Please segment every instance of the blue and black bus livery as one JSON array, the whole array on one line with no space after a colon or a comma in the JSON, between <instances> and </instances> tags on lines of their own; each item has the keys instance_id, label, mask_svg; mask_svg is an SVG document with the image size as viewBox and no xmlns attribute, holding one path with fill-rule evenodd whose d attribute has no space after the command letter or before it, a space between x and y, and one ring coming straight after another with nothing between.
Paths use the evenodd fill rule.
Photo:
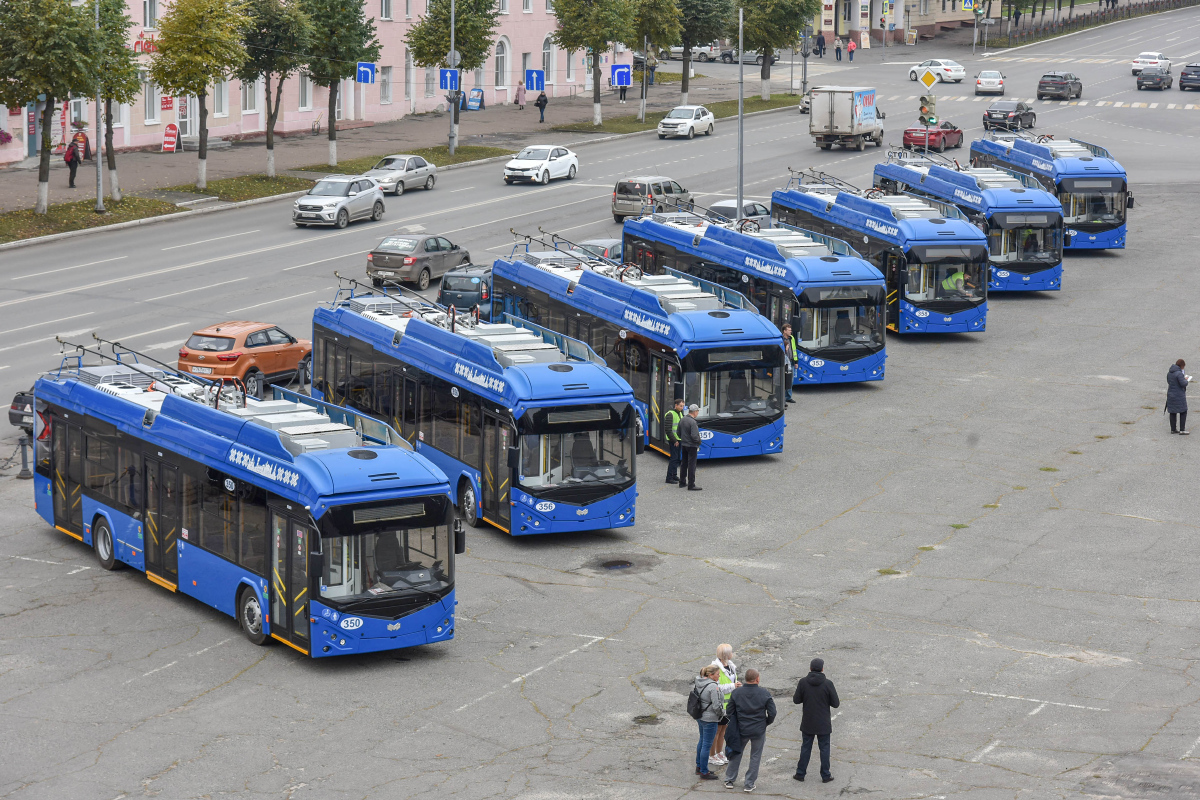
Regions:
<instances>
[{"instance_id":1,"label":"blue and black bus livery","mask_svg":"<svg viewBox=\"0 0 1200 800\"><path fill-rule=\"evenodd\" d=\"M1060 141L1039 137L1040 141L1000 135L993 138L975 140L971 145L970 156L972 165L1004 168L1035 177L1059 201L1065 223L1065 250L1124 249L1126 245L1127 209L1133 207L1133 197L1129 190L1126 171L1104 148L1074 139Z\"/></svg>"},{"instance_id":2,"label":"blue and black bus livery","mask_svg":"<svg viewBox=\"0 0 1200 800\"><path fill-rule=\"evenodd\" d=\"M448 474L453 499L469 526L487 522L514 536L625 527L635 525L636 420L630 387L582 343L567 343L514 324L476 323L466 314L452 320L444 310L421 299L375 291L340 293L330 307L317 307L313 317L314 395L387 421L424 456Z\"/></svg>"},{"instance_id":3,"label":"blue and black bus livery","mask_svg":"<svg viewBox=\"0 0 1200 800\"><path fill-rule=\"evenodd\" d=\"M887 328L898 333L983 332L986 327L987 299L987 241L982 232L951 206L910 196L885 196L875 190L863 196L826 185L806 185L772 193L772 215L777 222L800 227L854 242L856 249L884 275L887 287L886 308Z\"/></svg>"},{"instance_id":4,"label":"blue and black bus livery","mask_svg":"<svg viewBox=\"0 0 1200 800\"><path fill-rule=\"evenodd\" d=\"M87 366L76 356L35 383L36 435L35 508L56 529L94 549L102 568L133 567L162 588L190 596L236 618L254 644L277 640L311 657L381 651L453 639L455 554L464 550L460 527L451 536L453 512L443 472L382 427L304 397L265 401L222 394L219 400L198 384L163 370L135 364Z\"/></svg>"},{"instance_id":5,"label":"blue and black bus livery","mask_svg":"<svg viewBox=\"0 0 1200 800\"><path fill-rule=\"evenodd\" d=\"M884 380L885 372L884 276L843 241L783 224L756 231L739 231L692 214L680 213L626 220L624 253L646 272L654 275L670 268L743 293L757 311L779 328L791 322L799 361L792 383L833 383Z\"/></svg>"},{"instance_id":6,"label":"blue and black bus livery","mask_svg":"<svg viewBox=\"0 0 1200 800\"><path fill-rule=\"evenodd\" d=\"M493 313L506 312L584 341L630 383L649 446L666 454L670 451L665 436L666 414L677 398L699 406L700 459L775 454L783 449L784 419L783 351L780 331L751 308L736 307L746 299L737 294L735 305L727 301L719 287L704 287L704 282L682 274L644 275L636 267L584 262L576 253L532 252L494 263ZM596 270L609 270L615 278Z\"/></svg>"},{"instance_id":7,"label":"blue and black bus livery","mask_svg":"<svg viewBox=\"0 0 1200 800\"><path fill-rule=\"evenodd\" d=\"M989 291L1059 291L1062 281L1063 222L1061 205L1056 197L1042 188L1034 179L1004 169L988 167L966 167L954 169L906 155L874 166L875 187L890 193L909 193L953 204L987 235L989 250Z\"/></svg>"}]
</instances>

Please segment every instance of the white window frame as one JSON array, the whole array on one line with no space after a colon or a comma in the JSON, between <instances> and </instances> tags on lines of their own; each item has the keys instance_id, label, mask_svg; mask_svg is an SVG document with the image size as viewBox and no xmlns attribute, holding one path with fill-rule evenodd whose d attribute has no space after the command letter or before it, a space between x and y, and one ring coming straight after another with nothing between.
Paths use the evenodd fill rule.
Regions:
<instances>
[{"instance_id":1,"label":"white window frame","mask_svg":"<svg viewBox=\"0 0 1200 800\"><path fill-rule=\"evenodd\" d=\"M927 16L929 13L929 0L920 0L919 9L919 16Z\"/></svg>"},{"instance_id":2,"label":"white window frame","mask_svg":"<svg viewBox=\"0 0 1200 800\"><path fill-rule=\"evenodd\" d=\"M380 0L380 11L381 19L390 21L393 19L392 14L392 0Z\"/></svg>"},{"instance_id":3,"label":"white window frame","mask_svg":"<svg viewBox=\"0 0 1200 800\"><path fill-rule=\"evenodd\" d=\"M389 66L380 67L380 105L388 105L392 103L393 80L393 68Z\"/></svg>"},{"instance_id":4,"label":"white window frame","mask_svg":"<svg viewBox=\"0 0 1200 800\"><path fill-rule=\"evenodd\" d=\"M411 100L413 95L414 85L414 64L411 50L406 50L405 60L404 81L404 96L405 100Z\"/></svg>"},{"instance_id":5,"label":"white window frame","mask_svg":"<svg viewBox=\"0 0 1200 800\"><path fill-rule=\"evenodd\" d=\"M435 97L438 86L437 73L436 68L430 67L424 69L425 76L424 91L424 97Z\"/></svg>"},{"instance_id":6,"label":"white window frame","mask_svg":"<svg viewBox=\"0 0 1200 800\"><path fill-rule=\"evenodd\" d=\"M575 52L568 52L567 56L566 83L572 83L576 82L576 67L574 59L575 57Z\"/></svg>"},{"instance_id":7,"label":"white window frame","mask_svg":"<svg viewBox=\"0 0 1200 800\"><path fill-rule=\"evenodd\" d=\"M533 9L533 0L522 0L522 13L532 13Z\"/></svg>"},{"instance_id":8,"label":"white window frame","mask_svg":"<svg viewBox=\"0 0 1200 800\"><path fill-rule=\"evenodd\" d=\"M240 104L242 114L254 114L259 112L258 102L262 87L261 78L251 82L242 81L240 89Z\"/></svg>"},{"instance_id":9,"label":"white window frame","mask_svg":"<svg viewBox=\"0 0 1200 800\"><path fill-rule=\"evenodd\" d=\"M511 53L511 48L506 39L500 39L497 43L494 49L494 85L497 89L509 87L510 71L511 65L509 61Z\"/></svg>"},{"instance_id":10,"label":"white window frame","mask_svg":"<svg viewBox=\"0 0 1200 800\"><path fill-rule=\"evenodd\" d=\"M545 75L545 82L547 85L556 83L556 70L557 54L553 43L548 33L542 44L542 65Z\"/></svg>"},{"instance_id":11,"label":"white window frame","mask_svg":"<svg viewBox=\"0 0 1200 800\"><path fill-rule=\"evenodd\" d=\"M313 87L311 79L303 73L299 75L298 111L312 111L313 94L312 89Z\"/></svg>"},{"instance_id":12,"label":"white window frame","mask_svg":"<svg viewBox=\"0 0 1200 800\"><path fill-rule=\"evenodd\" d=\"M143 0L143 28L146 30L158 30L158 0Z\"/></svg>"},{"instance_id":13,"label":"white window frame","mask_svg":"<svg viewBox=\"0 0 1200 800\"><path fill-rule=\"evenodd\" d=\"M498 0L498 14L509 14L509 0Z\"/></svg>"},{"instance_id":14,"label":"white window frame","mask_svg":"<svg viewBox=\"0 0 1200 800\"><path fill-rule=\"evenodd\" d=\"M545 0L545 9L546 13L552 15L555 13L554 10L553 0Z\"/></svg>"},{"instance_id":15,"label":"white window frame","mask_svg":"<svg viewBox=\"0 0 1200 800\"><path fill-rule=\"evenodd\" d=\"M143 86L144 125L160 124L161 112L161 91L152 81L147 72L143 71L141 75Z\"/></svg>"},{"instance_id":16,"label":"white window frame","mask_svg":"<svg viewBox=\"0 0 1200 800\"><path fill-rule=\"evenodd\" d=\"M228 81L220 80L213 83L211 96L212 106L212 116L215 118L229 118L228 90Z\"/></svg>"}]
</instances>

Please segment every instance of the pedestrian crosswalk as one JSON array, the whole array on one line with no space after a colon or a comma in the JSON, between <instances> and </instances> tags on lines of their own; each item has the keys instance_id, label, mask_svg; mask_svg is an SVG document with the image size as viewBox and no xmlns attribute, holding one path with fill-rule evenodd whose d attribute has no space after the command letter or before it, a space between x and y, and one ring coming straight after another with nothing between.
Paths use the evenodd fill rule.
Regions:
<instances>
[{"instance_id":1,"label":"pedestrian crosswalk","mask_svg":"<svg viewBox=\"0 0 1200 800\"><path fill-rule=\"evenodd\" d=\"M1133 102L1102 100L1095 101L1083 100L1045 100L1039 101L1035 98L1025 98L1006 96L989 95L987 96L937 96L938 103L961 102L991 102L997 100L1024 101L1032 105L1049 106L1066 106L1151 109L1172 110L1200 110L1200 102L1194 103L1142 102ZM902 101L917 101L918 95L892 95L881 99L881 102Z\"/></svg>"},{"instance_id":2,"label":"pedestrian crosswalk","mask_svg":"<svg viewBox=\"0 0 1200 800\"><path fill-rule=\"evenodd\" d=\"M1129 57L1063 57L1013 56L992 56L987 58L987 62L1028 63L1051 63L1055 64L1068 63L1095 64L1104 64L1130 61Z\"/></svg>"}]
</instances>

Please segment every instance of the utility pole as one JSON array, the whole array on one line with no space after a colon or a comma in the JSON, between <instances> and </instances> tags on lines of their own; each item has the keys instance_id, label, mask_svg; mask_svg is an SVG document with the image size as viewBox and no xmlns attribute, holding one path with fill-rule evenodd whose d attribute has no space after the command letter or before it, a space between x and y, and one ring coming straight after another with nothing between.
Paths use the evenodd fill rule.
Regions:
<instances>
[{"instance_id":1,"label":"utility pole","mask_svg":"<svg viewBox=\"0 0 1200 800\"><path fill-rule=\"evenodd\" d=\"M802 96L807 96L807 63L808 59L811 54L811 45L812 25L806 24L804 30L804 37L802 43Z\"/></svg>"},{"instance_id":2,"label":"utility pole","mask_svg":"<svg viewBox=\"0 0 1200 800\"><path fill-rule=\"evenodd\" d=\"M743 179L744 109L744 40L743 32L744 20L744 9L739 6L739 28L737 58L739 66L738 97L738 144L737 167L737 205L735 215L738 219L742 216L744 183Z\"/></svg>"},{"instance_id":3,"label":"utility pole","mask_svg":"<svg viewBox=\"0 0 1200 800\"><path fill-rule=\"evenodd\" d=\"M448 154L454 156L456 149L458 134L459 90L456 88L449 91L450 109L450 129L448 143ZM455 71L455 86L457 86L461 77L458 70L460 60L455 48L455 19L456 9L455 0L451 0L450 11L450 51L448 55L449 67Z\"/></svg>"},{"instance_id":4,"label":"utility pole","mask_svg":"<svg viewBox=\"0 0 1200 800\"><path fill-rule=\"evenodd\" d=\"M102 138L101 119L102 115L101 94L100 87L98 82L96 91L95 138L95 146L92 151L96 166L96 198L95 213L102 213L106 211L103 198L104 191L103 182L103 160L100 155ZM103 41L100 32L100 0L95 0L95 22L98 40Z\"/></svg>"},{"instance_id":5,"label":"utility pole","mask_svg":"<svg viewBox=\"0 0 1200 800\"><path fill-rule=\"evenodd\" d=\"M640 122L645 122L647 91L647 77L649 69L648 35L644 37L643 58L643 76L642 81L639 114L638 118Z\"/></svg>"}]
</instances>

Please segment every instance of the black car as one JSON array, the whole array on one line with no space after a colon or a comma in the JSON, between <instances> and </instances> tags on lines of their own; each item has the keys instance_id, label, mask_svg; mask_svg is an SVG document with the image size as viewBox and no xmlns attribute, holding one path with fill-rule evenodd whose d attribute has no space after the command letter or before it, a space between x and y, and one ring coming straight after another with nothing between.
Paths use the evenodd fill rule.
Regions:
<instances>
[{"instance_id":1,"label":"black car","mask_svg":"<svg viewBox=\"0 0 1200 800\"><path fill-rule=\"evenodd\" d=\"M1036 125L1036 115L1031 106L1027 103L1020 101L998 101L991 104L983 114L983 130L989 130L995 128L1007 129L1032 128Z\"/></svg>"},{"instance_id":2,"label":"black car","mask_svg":"<svg viewBox=\"0 0 1200 800\"><path fill-rule=\"evenodd\" d=\"M1082 82L1075 74L1067 72L1050 72L1043 75L1039 81L1036 95L1039 100L1052 97L1064 99L1078 98L1082 96Z\"/></svg>"},{"instance_id":3,"label":"black car","mask_svg":"<svg viewBox=\"0 0 1200 800\"><path fill-rule=\"evenodd\" d=\"M34 405L33 388L29 390L20 392L15 395L10 406L9 415L10 424L23 430L26 435L31 437L33 433L34 417Z\"/></svg>"},{"instance_id":4,"label":"black car","mask_svg":"<svg viewBox=\"0 0 1200 800\"><path fill-rule=\"evenodd\" d=\"M444 307L454 306L456 310L466 311L478 306L480 311L480 320L491 321L492 267L483 265L465 265L444 274L436 302Z\"/></svg>"},{"instance_id":5,"label":"black car","mask_svg":"<svg viewBox=\"0 0 1200 800\"><path fill-rule=\"evenodd\" d=\"M1191 89L1195 89L1200 90L1200 63L1193 63L1185 66L1181 71L1179 88L1182 92Z\"/></svg>"},{"instance_id":6,"label":"black car","mask_svg":"<svg viewBox=\"0 0 1200 800\"><path fill-rule=\"evenodd\" d=\"M1158 67L1147 67L1140 72L1136 80L1138 90L1142 90L1143 88L1163 90L1172 88L1173 82L1173 77L1169 70L1165 70Z\"/></svg>"}]
</instances>

